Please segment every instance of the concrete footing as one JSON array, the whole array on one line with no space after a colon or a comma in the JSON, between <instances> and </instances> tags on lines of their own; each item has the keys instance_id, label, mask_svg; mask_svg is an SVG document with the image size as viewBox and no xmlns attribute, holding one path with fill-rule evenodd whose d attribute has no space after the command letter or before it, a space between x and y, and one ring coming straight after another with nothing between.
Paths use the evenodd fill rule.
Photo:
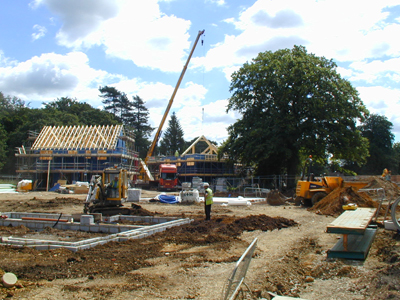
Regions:
<instances>
[{"instance_id":1,"label":"concrete footing","mask_svg":"<svg viewBox=\"0 0 400 300\"><path fill-rule=\"evenodd\" d=\"M52 227L61 230L72 230L101 233L107 233L107 236L93 238L75 242L71 242L31 239L15 237L1 237L0 241L0 245L10 245L20 247L32 247L41 250L46 250L60 248L65 248L75 252L76 251L86 249L113 241L125 241L129 239L137 239L149 236L154 233L163 231L175 226L188 224L194 220L190 219L182 219L167 217L137 216L120 215L103 218L101 223L95 223L94 221L99 216L85 215L80 215L80 222L74 222L74 218L70 215L35 213L1 212L0 226L18 226L22 225L30 229L37 231L41 231L47 227ZM150 225L123 225L117 224L120 220L124 220L132 222L144 222Z\"/></svg>"}]
</instances>

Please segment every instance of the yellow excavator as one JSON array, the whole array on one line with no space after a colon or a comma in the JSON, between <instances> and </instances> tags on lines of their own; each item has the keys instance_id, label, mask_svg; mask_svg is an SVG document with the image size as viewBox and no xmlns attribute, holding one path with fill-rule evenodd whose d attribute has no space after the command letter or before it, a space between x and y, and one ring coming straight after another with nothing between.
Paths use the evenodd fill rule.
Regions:
<instances>
[{"instance_id":1,"label":"yellow excavator","mask_svg":"<svg viewBox=\"0 0 400 300\"><path fill-rule=\"evenodd\" d=\"M103 215L130 214L130 209L123 207L123 202L125 202L127 197L128 179L127 170L116 168L108 168L103 170L102 175L93 175L90 182L88 194L87 194L84 206L84 213L102 213Z\"/></svg>"}]
</instances>

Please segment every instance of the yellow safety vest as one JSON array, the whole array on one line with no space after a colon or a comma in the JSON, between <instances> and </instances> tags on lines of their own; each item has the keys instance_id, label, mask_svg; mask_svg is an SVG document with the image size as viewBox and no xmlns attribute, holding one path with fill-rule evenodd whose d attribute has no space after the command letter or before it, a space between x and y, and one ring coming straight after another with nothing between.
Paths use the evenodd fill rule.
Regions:
<instances>
[{"instance_id":1,"label":"yellow safety vest","mask_svg":"<svg viewBox=\"0 0 400 300\"><path fill-rule=\"evenodd\" d=\"M110 188L118 188L118 181L114 181L116 180L112 181L110 186L112 187Z\"/></svg>"},{"instance_id":2,"label":"yellow safety vest","mask_svg":"<svg viewBox=\"0 0 400 300\"><path fill-rule=\"evenodd\" d=\"M213 193L211 189L209 188L206 189L207 195L205 200L206 204L206 205L210 205L213 204Z\"/></svg>"}]
</instances>

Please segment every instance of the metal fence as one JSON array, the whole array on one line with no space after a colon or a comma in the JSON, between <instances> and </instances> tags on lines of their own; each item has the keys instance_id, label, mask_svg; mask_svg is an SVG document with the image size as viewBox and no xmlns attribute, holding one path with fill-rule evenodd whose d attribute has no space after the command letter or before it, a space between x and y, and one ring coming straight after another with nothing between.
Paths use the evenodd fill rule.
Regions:
<instances>
[{"instance_id":1,"label":"metal fence","mask_svg":"<svg viewBox=\"0 0 400 300\"><path fill-rule=\"evenodd\" d=\"M266 193L270 190L278 190L283 191L290 188L290 182L296 182L299 176L289 175L272 175L270 176L262 176L247 178L224 178L223 181L219 179L215 180L214 185L219 187L222 191L231 192L235 192L248 195L246 196L256 196L261 195Z\"/></svg>"},{"instance_id":2,"label":"metal fence","mask_svg":"<svg viewBox=\"0 0 400 300\"><path fill-rule=\"evenodd\" d=\"M16 175L4 175L0 174L0 179L1 181L10 182L17 182L17 181L21 180L20 176Z\"/></svg>"},{"instance_id":3,"label":"metal fence","mask_svg":"<svg viewBox=\"0 0 400 300\"><path fill-rule=\"evenodd\" d=\"M235 299L239 292L243 283L250 292L250 290L244 280L247 272L254 252L256 247L257 242L257 238L255 238L236 263L234 268L223 291L223 300L231 300Z\"/></svg>"}]
</instances>

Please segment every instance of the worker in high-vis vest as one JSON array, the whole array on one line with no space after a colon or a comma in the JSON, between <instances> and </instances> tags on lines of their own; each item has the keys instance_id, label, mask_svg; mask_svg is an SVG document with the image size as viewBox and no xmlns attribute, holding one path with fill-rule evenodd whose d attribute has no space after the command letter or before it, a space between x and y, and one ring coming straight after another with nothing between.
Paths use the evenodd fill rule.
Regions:
<instances>
[{"instance_id":1,"label":"worker in high-vis vest","mask_svg":"<svg viewBox=\"0 0 400 300\"><path fill-rule=\"evenodd\" d=\"M116 175L113 181L111 181L110 186L110 188L114 189L118 189L119 185L118 178Z\"/></svg>"},{"instance_id":2,"label":"worker in high-vis vest","mask_svg":"<svg viewBox=\"0 0 400 300\"><path fill-rule=\"evenodd\" d=\"M203 185L204 189L205 189L204 198L205 206L205 210L206 220L210 220L211 216L211 207L213 203L213 193L207 182L206 181Z\"/></svg>"}]
</instances>

